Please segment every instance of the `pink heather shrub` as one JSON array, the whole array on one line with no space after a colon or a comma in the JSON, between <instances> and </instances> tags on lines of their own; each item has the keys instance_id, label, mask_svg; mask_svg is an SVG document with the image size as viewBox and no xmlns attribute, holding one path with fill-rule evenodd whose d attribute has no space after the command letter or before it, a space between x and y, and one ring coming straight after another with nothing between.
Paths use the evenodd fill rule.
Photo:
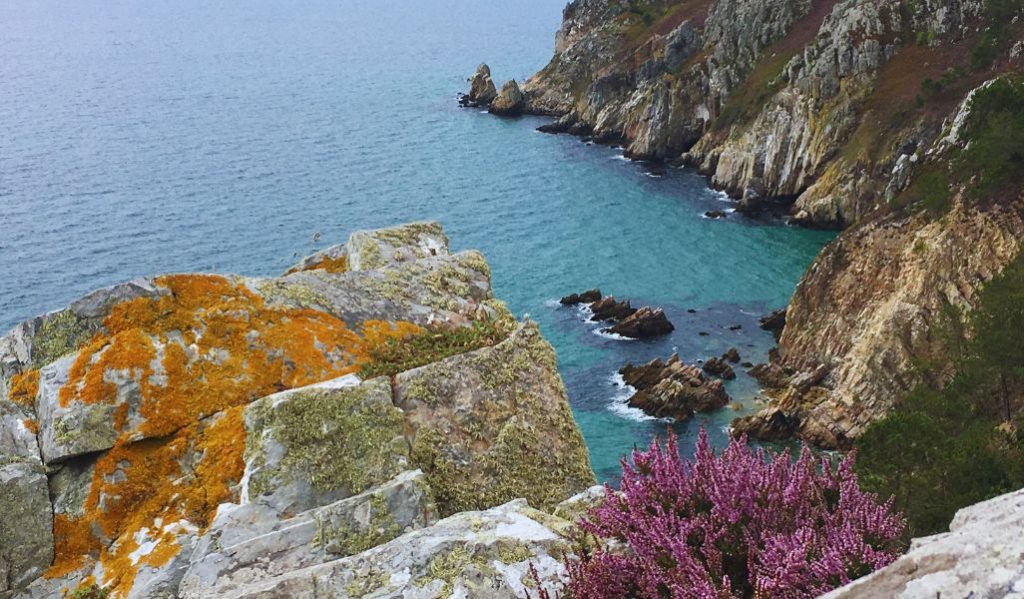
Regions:
<instances>
[{"instance_id":1,"label":"pink heather shrub","mask_svg":"<svg viewBox=\"0 0 1024 599\"><path fill-rule=\"evenodd\" d=\"M752 597L778 599L813 597L887 565L898 556L905 519L890 504L859 490L850 454L836 468L826 459L816 460L805 446L798 460L791 461L788 451L774 455L748 447L745 439L732 441L718 457L710 447L706 432L701 430L693 462L680 459L675 436L671 434L664 449L655 439L647 451L633 450L633 466L623 459L623 476L619 493L608 487L608 499L580 522L582 529L604 540L618 540L625 548L602 550L568 561L568 593L575 599L628 598L659 599Z\"/></svg>"}]
</instances>

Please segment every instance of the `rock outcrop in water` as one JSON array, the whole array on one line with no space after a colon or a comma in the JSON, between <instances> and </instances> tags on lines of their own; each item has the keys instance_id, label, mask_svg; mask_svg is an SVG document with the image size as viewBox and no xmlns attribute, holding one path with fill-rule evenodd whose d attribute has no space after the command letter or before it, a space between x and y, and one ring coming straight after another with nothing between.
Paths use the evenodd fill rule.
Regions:
<instances>
[{"instance_id":1,"label":"rock outcrop in water","mask_svg":"<svg viewBox=\"0 0 1024 599\"><path fill-rule=\"evenodd\" d=\"M277 278L183 274L144 279L98 291L61 310L23 323L0 340L0 568L0 597L40 598L104 588L113 597L261 597L474 594L486 583L489 597L520 597L529 561L537 564L546 580L557 580L568 522L546 511L594 483L581 435L575 425L555 363L555 354L532 322L519 322L491 295L489 266L479 252L450 253L443 230L431 222L353 234L347 243L316 254ZM490 332L454 356L438 339L468 325Z\"/></svg>"},{"instance_id":2,"label":"rock outcrop in water","mask_svg":"<svg viewBox=\"0 0 1024 599\"><path fill-rule=\"evenodd\" d=\"M491 72L489 66L485 64L480 64L474 74L469 80L470 84L470 89L468 94L464 95L460 98L460 103L464 106L476 107L481 106L489 106L492 101L497 97L497 91L494 83L491 77Z\"/></svg>"},{"instance_id":3,"label":"rock outcrop in water","mask_svg":"<svg viewBox=\"0 0 1024 599\"><path fill-rule=\"evenodd\" d=\"M659 359L637 366L628 364L619 371L625 383L637 390L627 401L628 405L642 410L649 415L660 418L667 417L680 421L688 420L697 412L707 412L719 409L731 401L721 381L706 378L699 368L682 362L677 354L673 354L667 362Z\"/></svg>"},{"instance_id":4,"label":"rock outcrop in water","mask_svg":"<svg viewBox=\"0 0 1024 599\"><path fill-rule=\"evenodd\" d=\"M509 80L502 86L501 90L490 104L489 111L490 113L501 116L516 116L521 115L525 107L525 98L519 86L515 80Z\"/></svg>"},{"instance_id":5,"label":"rock outcrop in water","mask_svg":"<svg viewBox=\"0 0 1024 599\"><path fill-rule=\"evenodd\" d=\"M975 0L944 0L908 3L895 0L750 0L661 0L639 3L575 0L565 7L552 61L523 85L527 112L558 117L543 130L591 136L595 141L621 143L629 157L693 164L737 201L741 212L783 207L794 224L844 230L809 267L786 312L766 324L780 336L768 408L738 425L752 434L793 435L830 447L846 447L869 423L890 411L896 399L942 372L922 373L914 364L943 361L935 327L946 306L968 313L976 303L978 289L1017 256L1024 231L1024 205L1018 181L989 187L982 198L976 192L982 173L964 171L959 161L993 111L1016 109L1010 100L979 100L991 86L1017 82L1022 71L1020 7Z\"/></svg>"},{"instance_id":6,"label":"rock outcrop in water","mask_svg":"<svg viewBox=\"0 0 1024 599\"><path fill-rule=\"evenodd\" d=\"M644 339L664 335L672 332L674 328L662 309L644 306L626 317L608 329L607 332L635 339Z\"/></svg>"}]
</instances>

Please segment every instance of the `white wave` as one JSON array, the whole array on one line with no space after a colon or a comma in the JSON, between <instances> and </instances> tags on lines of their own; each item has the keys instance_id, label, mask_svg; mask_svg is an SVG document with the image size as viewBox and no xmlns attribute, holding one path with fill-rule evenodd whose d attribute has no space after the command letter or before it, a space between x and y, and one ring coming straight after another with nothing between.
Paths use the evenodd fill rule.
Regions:
<instances>
[{"instance_id":1,"label":"white wave","mask_svg":"<svg viewBox=\"0 0 1024 599\"><path fill-rule=\"evenodd\" d=\"M628 161L626 162L631 161L631 159L620 153L620 154L613 155L610 159L615 160Z\"/></svg>"},{"instance_id":2,"label":"white wave","mask_svg":"<svg viewBox=\"0 0 1024 599\"><path fill-rule=\"evenodd\" d=\"M734 201L726 192L722 191L714 190L710 189L708 190L717 200L730 203Z\"/></svg>"},{"instance_id":3,"label":"white wave","mask_svg":"<svg viewBox=\"0 0 1024 599\"><path fill-rule=\"evenodd\" d=\"M652 178L663 178L664 176L663 174L653 173L648 171L643 174L646 176Z\"/></svg>"},{"instance_id":4,"label":"white wave","mask_svg":"<svg viewBox=\"0 0 1024 599\"><path fill-rule=\"evenodd\" d=\"M548 299L543 302L545 307L552 308L557 308L561 307L560 299Z\"/></svg>"},{"instance_id":5,"label":"white wave","mask_svg":"<svg viewBox=\"0 0 1024 599\"><path fill-rule=\"evenodd\" d=\"M615 389L615 392L608 407L609 411L625 419L640 422L653 421L672 422L673 418L656 418L647 414L641 410L628 405L628 400L637 390L625 382L621 374L616 372L609 378L610 382Z\"/></svg>"}]
</instances>

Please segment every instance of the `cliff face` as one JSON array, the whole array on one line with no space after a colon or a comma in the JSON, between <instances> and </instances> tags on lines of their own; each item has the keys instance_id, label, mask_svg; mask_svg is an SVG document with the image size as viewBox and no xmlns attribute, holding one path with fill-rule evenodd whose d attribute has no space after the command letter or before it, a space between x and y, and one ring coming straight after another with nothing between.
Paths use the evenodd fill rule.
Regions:
<instances>
[{"instance_id":1,"label":"cliff face","mask_svg":"<svg viewBox=\"0 0 1024 599\"><path fill-rule=\"evenodd\" d=\"M785 1L731 0L664 2L576 1L567 6L552 61L524 85L529 111L560 116L548 131L592 135L595 140L622 142L628 155L638 158L663 159L694 165L737 201L739 210L755 213L767 204L788 209L792 223L844 230L807 271L789 306L787 324L772 366L761 373L773 404L761 414L737 423L738 429L769 438L799 436L827 446L844 446L918 382L943 373L919 373L914 364L937 356L934 328L944 305L970 310L979 288L1018 254L1023 212L1018 184L986 189L984 199L973 191L984 175L964 172L948 180L974 139L972 99L996 80L1021 73L1023 49L1018 7L980 0L844 0ZM950 195L954 199L926 202L924 188L942 174L928 197Z\"/></svg>"},{"instance_id":2,"label":"cliff face","mask_svg":"<svg viewBox=\"0 0 1024 599\"><path fill-rule=\"evenodd\" d=\"M556 369L554 352L532 322L519 322L491 295L489 266L478 252L449 253L446 236L437 224L423 223L353 234L349 241L305 259L283 277L264 279L187 274L140 280L95 292L63 310L28 321L0 340L0 513L0 597L50 597L102 588L115 597L265 597L327 589L340 598L408 592L425 596L475 586L482 571L494 585L494 597L516 597L529 560L537 561L548 578L560 572L561 531L571 524L546 512L594 483L587 456Z\"/></svg>"}]
</instances>

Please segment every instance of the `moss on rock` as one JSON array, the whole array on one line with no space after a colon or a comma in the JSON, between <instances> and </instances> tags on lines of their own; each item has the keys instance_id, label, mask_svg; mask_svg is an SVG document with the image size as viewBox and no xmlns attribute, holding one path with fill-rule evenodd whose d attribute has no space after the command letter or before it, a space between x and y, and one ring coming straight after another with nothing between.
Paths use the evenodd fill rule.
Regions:
<instances>
[{"instance_id":1,"label":"moss on rock","mask_svg":"<svg viewBox=\"0 0 1024 599\"><path fill-rule=\"evenodd\" d=\"M402 436L402 413L390 403L390 383L385 379L377 379L357 386L337 389L311 388L265 398L247 408L247 463L252 472L248 488L249 496L253 498L291 486L307 487L315 493L336 495L340 498L356 494L387 481L403 470L407 460L408 448Z\"/></svg>"}]
</instances>

